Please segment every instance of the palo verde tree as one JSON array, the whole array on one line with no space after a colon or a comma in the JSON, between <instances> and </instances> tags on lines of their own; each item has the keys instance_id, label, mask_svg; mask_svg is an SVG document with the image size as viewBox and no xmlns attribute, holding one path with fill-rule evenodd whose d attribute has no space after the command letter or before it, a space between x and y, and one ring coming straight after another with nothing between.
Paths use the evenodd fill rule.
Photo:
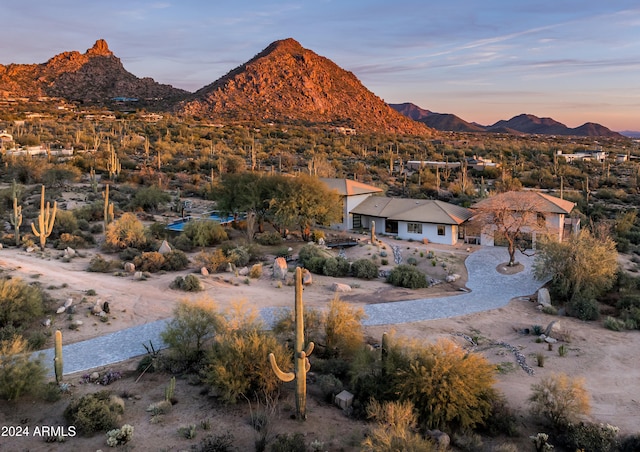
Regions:
<instances>
[{"instance_id":1,"label":"palo verde tree","mask_svg":"<svg viewBox=\"0 0 640 452\"><path fill-rule=\"evenodd\" d=\"M545 213L549 211L549 202L544 195L536 192L513 191L496 194L475 204L473 207L476 213L475 218L483 227L482 233L493 237L494 242L504 240L508 248L509 260L508 266L516 266L515 254L517 250L526 255L531 246L528 238L537 233L549 233L554 232L546 225Z\"/></svg>"}]
</instances>

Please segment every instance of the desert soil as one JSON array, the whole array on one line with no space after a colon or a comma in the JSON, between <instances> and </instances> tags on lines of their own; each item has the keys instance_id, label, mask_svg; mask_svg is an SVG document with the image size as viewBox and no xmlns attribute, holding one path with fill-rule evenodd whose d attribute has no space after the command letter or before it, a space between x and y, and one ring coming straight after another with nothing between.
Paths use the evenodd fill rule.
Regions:
<instances>
[{"instance_id":1,"label":"desert soil","mask_svg":"<svg viewBox=\"0 0 640 452\"><path fill-rule=\"evenodd\" d=\"M539 428L529 416L527 402L532 384L549 375L560 372L584 378L592 399L591 420L618 426L622 433L638 433L640 422L640 394L636 390L640 375L636 357L640 344L639 332L615 332L605 329L600 322L583 322L570 318L542 314L528 297L513 300L500 309L453 318L396 325L365 327L366 334L376 343L384 331L430 343L442 338L453 339L466 348L472 345L455 334L462 333L478 340L479 345L473 348L503 370L497 377L497 386L521 420L521 438L504 440L528 448L528 436ZM250 308L273 306L292 307L294 288L273 282L267 268L260 279L245 283L245 278L226 273L201 277L206 291L195 294L172 291L168 286L176 277L193 271L152 275L148 280L138 281L132 277L87 272L86 268L95 250L80 251L81 255L66 263L61 260L62 252L50 250L44 255L12 249L1 249L0 266L3 274L39 282L61 305L70 297L76 306L75 319L83 320L83 325L76 331L69 330L70 319L67 314L55 316L51 329L63 329L65 343L83 340L131 326L169 317L178 301L206 296L216 301L222 311L239 302ZM249 424L250 410L245 403L223 408L212 398L201 394L202 387L179 377L176 388L178 402L159 424L152 424L145 409L152 403L163 399L169 376L165 374L146 374L136 382L138 359L97 370L120 370L125 377L106 388L126 396L127 406L123 422L135 426L134 438L129 446L138 450L186 450L208 434L233 433L238 451L253 450L255 432ZM443 270L419 255L432 250L462 277L453 285L447 283L418 291L392 288L380 281L365 281L346 278L342 282L354 285L353 291L340 298L356 305L457 293L466 281L464 257L474 250L397 241L402 247L404 257L415 256L424 270L435 278L444 278ZM295 402L286 394L274 416L274 432L302 432L308 444L315 440L324 443L324 450L356 450L368 427L363 423L349 419L338 409L311 397L308 406L309 420L303 424L289 418ZM33 401L0 405L0 425L65 425L62 413L71 396L65 396L62 400L49 404ZM48 444L41 438L0 438L0 451L98 450L107 448L104 434L88 438L71 438L61 444ZM562 358L558 353L559 342L549 351L547 344L536 343L534 335L522 335L521 330L537 325L544 327L554 319L561 323L569 353ZM314 283L304 290L306 306L323 308L334 295L329 288L334 279L313 275ZM87 312L97 299L110 302L111 310L108 322L99 322ZM513 353L494 342L505 342L518 348L536 372L531 377L517 365ZM80 384L80 375L69 375L65 380L71 383L73 396L105 388L92 384ZM355 259L379 253L380 249L370 244L347 249L348 258ZM183 439L178 433L178 427L197 423L198 433L195 439ZM537 353L545 354L544 368L535 366ZM208 432L200 428L202 421L211 426ZM97 295L88 296L86 292L93 289ZM389 248L389 261L394 261Z\"/></svg>"}]
</instances>

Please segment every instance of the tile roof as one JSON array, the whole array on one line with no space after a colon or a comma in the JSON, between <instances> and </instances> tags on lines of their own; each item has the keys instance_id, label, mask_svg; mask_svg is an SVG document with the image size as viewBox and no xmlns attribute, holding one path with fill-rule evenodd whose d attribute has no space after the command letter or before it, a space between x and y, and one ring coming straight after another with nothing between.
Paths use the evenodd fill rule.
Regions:
<instances>
[{"instance_id":1,"label":"tile roof","mask_svg":"<svg viewBox=\"0 0 640 452\"><path fill-rule=\"evenodd\" d=\"M345 196L349 196L382 192L383 190L377 187L359 182L354 180L346 179L324 178L320 178L321 181L331 189L337 190L340 195Z\"/></svg>"},{"instance_id":2,"label":"tile roof","mask_svg":"<svg viewBox=\"0 0 640 452\"><path fill-rule=\"evenodd\" d=\"M354 208L351 213L384 218L390 220L425 223L440 224L460 224L471 218L472 213L469 209L459 206L440 201L420 199L392 198L376 196L371 196Z\"/></svg>"},{"instance_id":3,"label":"tile roof","mask_svg":"<svg viewBox=\"0 0 640 452\"><path fill-rule=\"evenodd\" d=\"M534 210L539 212L563 214L569 215L575 205L575 203L543 193L536 191L524 190L526 191L512 191L494 195L479 202L474 204L473 208L487 208L491 209L493 205L512 205L515 210L525 208L528 210Z\"/></svg>"}]
</instances>

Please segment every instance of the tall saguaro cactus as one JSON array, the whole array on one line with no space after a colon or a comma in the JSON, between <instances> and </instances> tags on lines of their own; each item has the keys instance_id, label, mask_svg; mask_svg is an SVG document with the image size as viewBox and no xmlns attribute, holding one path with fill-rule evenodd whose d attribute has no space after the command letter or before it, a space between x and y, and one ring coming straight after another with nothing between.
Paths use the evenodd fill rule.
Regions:
<instances>
[{"instance_id":1,"label":"tall saguaro cactus","mask_svg":"<svg viewBox=\"0 0 640 452\"><path fill-rule=\"evenodd\" d=\"M105 233L108 225L113 221L114 217L114 208L113 203L109 203L109 185L107 184L103 193L102 191L102 195L104 199L104 207L103 211L104 217L104 227Z\"/></svg>"},{"instance_id":2,"label":"tall saguaro cactus","mask_svg":"<svg viewBox=\"0 0 640 452\"><path fill-rule=\"evenodd\" d=\"M54 366L56 381L59 385L62 381L63 375L63 367L62 344L62 334L60 330L56 330L55 335L55 349Z\"/></svg>"},{"instance_id":3,"label":"tall saguaro cactus","mask_svg":"<svg viewBox=\"0 0 640 452\"><path fill-rule=\"evenodd\" d=\"M20 231L19 229L22 223L22 206L18 206L17 197L13 197L13 212L10 216L10 222L14 227L14 231L16 246L20 246Z\"/></svg>"},{"instance_id":4,"label":"tall saguaro cactus","mask_svg":"<svg viewBox=\"0 0 640 452\"><path fill-rule=\"evenodd\" d=\"M294 365L294 372L283 372L279 368L273 353L269 353L269 359L273 370L279 379L285 382L296 380L296 417L301 420L306 419L306 375L310 368L310 364L307 357L312 353L314 346L314 342L309 342L305 351L304 346L304 326L302 292L302 268L296 268L295 287L295 322Z\"/></svg>"},{"instance_id":5,"label":"tall saguaro cactus","mask_svg":"<svg viewBox=\"0 0 640 452\"><path fill-rule=\"evenodd\" d=\"M40 237L40 244L42 251L45 248L46 240L50 235L52 231L57 210L57 202L54 200L53 210L51 210L49 201L46 204L46 210L45 207L45 186L42 184L41 197L41 202L40 213L38 217L38 226L36 229L35 223L31 223L32 230L35 236Z\"/></svg>"}]
</instances>

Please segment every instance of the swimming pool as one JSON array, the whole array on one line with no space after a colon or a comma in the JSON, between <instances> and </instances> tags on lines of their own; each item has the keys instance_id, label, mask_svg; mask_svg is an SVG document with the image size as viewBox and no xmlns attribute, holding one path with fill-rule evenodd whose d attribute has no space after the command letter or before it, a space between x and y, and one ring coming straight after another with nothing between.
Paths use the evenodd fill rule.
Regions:
<instances>
[{"instance_id":1,"label":"swimming pool","mask_svg":"<svg viewBox=\"0 0 640 452\"><path fill-rule=\"evenodd\" d=\"M234 216L230 215L225 217L220 216L219 212L210 212L212 213L202 215L201 217L196 217L188 216L181 219L168 224L166 228L171 231L178 232L182 232L186 223L190 221L213 220L218 222L223 225L230 223L234 221Z\"/></svg>"}]
</instances>

